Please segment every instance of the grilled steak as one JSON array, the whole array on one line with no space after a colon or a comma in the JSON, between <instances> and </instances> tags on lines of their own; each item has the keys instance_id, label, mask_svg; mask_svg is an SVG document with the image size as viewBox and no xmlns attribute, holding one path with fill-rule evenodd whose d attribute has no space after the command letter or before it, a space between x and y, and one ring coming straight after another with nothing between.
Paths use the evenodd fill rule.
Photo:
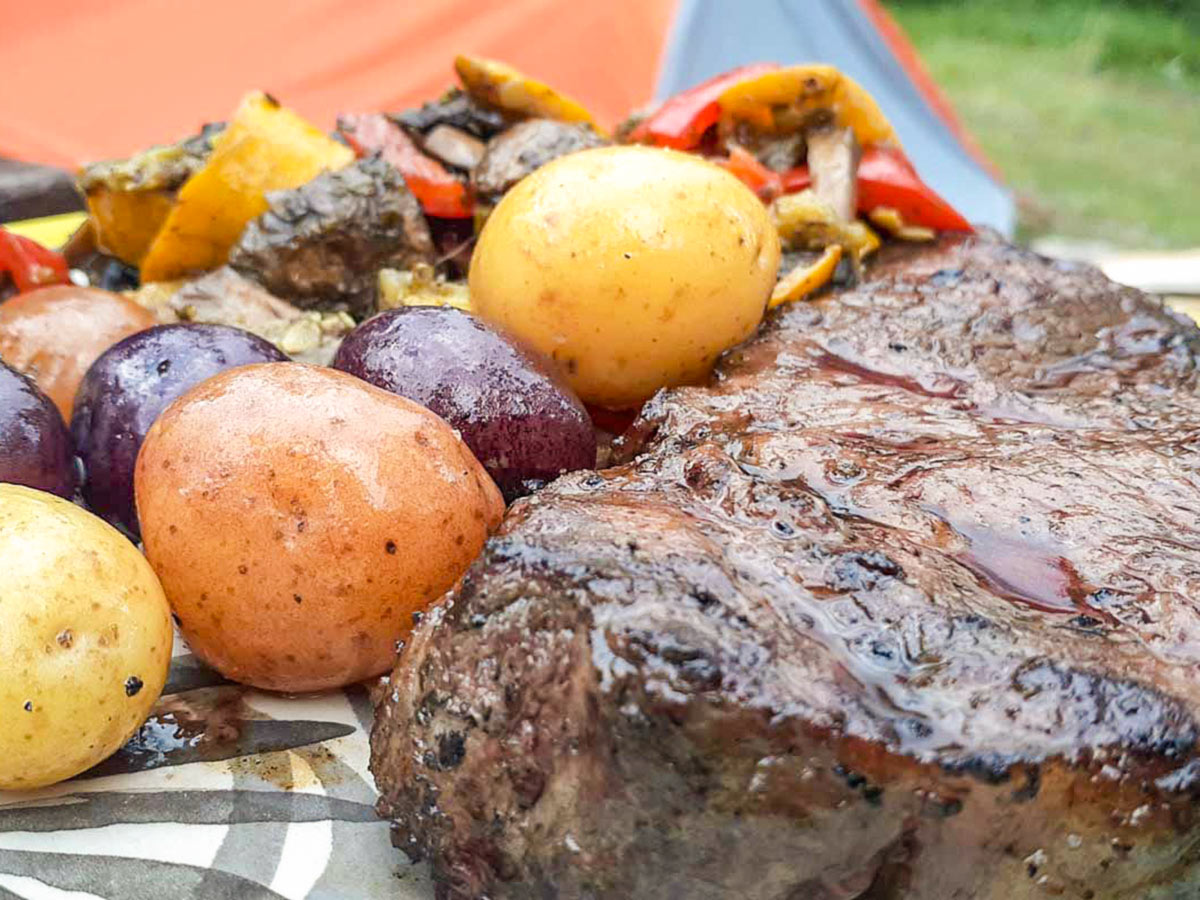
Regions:
<instances>
[{"instance_id":1,"label":"grilled steak","mask_svg":"<svg viewBox=\"0 0 1200 900\"><path fill-rule=\"evenodd\" d=\"M477 193L487 200L496 201L522 178L554 159L577 151L605 145L606 141L588 126L547 119L531 119L510 128L491 139L482 158L472 174L472 183Z\"/></svg>"},{"instance_id":2,"label":"grilled steak","mask_svg":"<svg viewBox=\"0 0 1200 900\"><path fill-rule=\"evenodd\" d=\"M358 318L375 312L378 270L386 267L405 268L416 262L432 261L434 252L429 230L418 203L398 171L381 159L372 155L337 171L323 173L299 188L268 194L269 209L248 225L230 256L230 266L261 283L270 292L302 308L345 309Z\"/></svg>"},{"instance_id":3,"label":"grilled steak","mask_svg":"<svg viewBox=\"0 0 1200 900\"><path fill-rule=\"evenodd\" d=\"M781 309L749 343L727 355L709 386L660 392L627 439L626 464L598 473L575 473L517 504L455 593L425 618L401 656L377 711L371 763L400 848L431 858L440 898L738 898L742 900L1100 900L1196 897L1200 891L1200 755L1197 746L1200 687L1200 407L1196 392L1200 331L1143 294L1111 284L1094 270L1053 262L984 237L886 249L857 288Z\"/></svg>"}]
</instances>

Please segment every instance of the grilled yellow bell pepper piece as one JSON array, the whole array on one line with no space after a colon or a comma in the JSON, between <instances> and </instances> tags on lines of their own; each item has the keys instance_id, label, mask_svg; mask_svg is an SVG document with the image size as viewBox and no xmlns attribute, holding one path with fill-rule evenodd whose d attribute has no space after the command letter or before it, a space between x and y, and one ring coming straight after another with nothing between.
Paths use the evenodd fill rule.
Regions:
<instances>
[{"instance_id":1,"label":"grilled yellow bell pepper piece","mask_svg":"<svg viewBox=\"0 0 1200 900\"><path fill-rule=\"evenodd\" d=\"M768 71L735 83L724 91L718 99L723 133L728 133L739 123L746 123L762 132L776 134L792 133L805 127L816 112L829 111L835 125L852 129L861 147L883 144L899 147L899 141L891 125L875 101L860 85L831 66L814 64L790 66Z\"/></svg>"},{"instance_id":2,"label":"grilled yellow bell pepper piece","mask_svg":"<svg viewBox=\"0 0 1200 900\"><path fill-rule=\"evenodd\" d=\"M547 118L568 122L586 123L599 131L593 116L583 105L571 98L503 63L479 57L460 55L455 58L455 69L468 94L483 103L501 110L530 117Z\"/></svg>"},{"instance_id":3,"label":"grilled yellow bell pepper piece","mask_svg":"<svg viewBox=\"0 0 1200 900\"><path fill-rule=\"evenodd\" d=\"M211 152L212 133L220 131L214 126L207 126L200 134L171 145L152 147L127 159L103 161L86 166L80 171L77 184L85 194L98 248L132 265L139 265L173 207L178 189L205 164Z\"/></svg>"},{"instance_id":4,"label":"grilled yellow bell pepper piece","mask_svg":"<svg viewBox=\"0 0 1200 900\"><path fill-rule=\"evenodd\" d=\"M847 223L839 220L833 208L817 197L810 188L796 193L783 195L772 202L769 212L783 243L787 246L800 249L821 249L834 244L842 246L850 255L856 265L866 256L878 249L881 243L879 237L869 226L857 219Z\"/></svg>"},{"instance_id":5,"label":"grilled yellow bell pepper piece","mask_svg":"<svg viewBox=\"0 0 1200 900\"><path fill-rule=\"evenodd\" d=\"M803 298L813 293L830 281L843 255L842 247L836 243L826 247L821 257L808 266L798 266L793 269L778 282L768 302L768 309Z\"/></svg>"},{"instance_id":6,"label":"grilled yellow bell pepper piece","mask_svg":"<svg viewBox=\"0 0 1200 900\"><path fill-rule=\"evenodd\" d=\"M243 100L228 127L216 138L209 161L184 183L167 218L142 260L142 281L167 280L213 269L223 264L246 224L267 209L266 192L300 187L323 171L341 168L355 159L352 151L261 92L251 92Z\"/></svg>"},{"instance_id":7,"label":"grilled yellow bell pepper piece","mask_svg":"<svg viewBox=\"0 0 1200 900\"><path fill-rule=\"evenodd\" d=\"M882 206L873 208L868 214L870 222L883 230L896 239L914 242L921 242L932 241L937 236L933 229L924 227L907 225L898 210L891 207Z\"/></svg>"},{"instance_id":8,"label":"grilled yellow bell pepper piece","mask_svg":"<svg viewBox=\"0 0 1200 900\"><path fill-rule=\"evenodd\" d=\"M119 192L99 187L86 194L88 209L96 228L98 245L113 256L135 266L139 264L169 215L175 200L174 191L160 190Z\"/></svg>"}]
</instances>

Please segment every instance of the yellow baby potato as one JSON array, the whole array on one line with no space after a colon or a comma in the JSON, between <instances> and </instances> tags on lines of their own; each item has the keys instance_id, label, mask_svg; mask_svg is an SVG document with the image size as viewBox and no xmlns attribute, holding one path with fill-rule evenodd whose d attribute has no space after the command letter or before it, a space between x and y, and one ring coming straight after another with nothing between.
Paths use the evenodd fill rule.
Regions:
<instances>
[{"instance_id":1,"label":"yellow baby potato","mask_svg":"<svg viewBox=\"0 0 1200 900\"><path fill-rule=\"evenodd\" d=\"M472 259L469 281L472 308L480 315L553 358L583 401L611 409L632 408L663 387L701 381L720 353L750 336L760 322L775 283L780 254L779 238L760 200L733 175L697 157L658 148L620 146L588 150L559 158L522 180L499 203L485 224Z\"/></svg>"},{"instance_id":2,"label":"yellow baby potato","mask_svg":"<svg viewBox=\"0 0 1200 900\"><path fill-rule=\"evenodd\" d=\"M0 790L25 790L57 782L84 771L114 753L144 721L165 685L172 644L172 631L167 601L148 563L128 539L100 519L57 496L10 484L0 484L0 635Z\"/></svg>"}]
</instances>

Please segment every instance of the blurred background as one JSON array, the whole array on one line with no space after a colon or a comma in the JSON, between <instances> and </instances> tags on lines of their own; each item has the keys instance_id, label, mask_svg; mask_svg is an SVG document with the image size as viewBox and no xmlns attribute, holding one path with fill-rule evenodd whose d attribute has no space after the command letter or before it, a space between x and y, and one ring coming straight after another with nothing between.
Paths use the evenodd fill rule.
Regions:
<instances>
[{"instance_id":1,"label":"blurred background","mask_svg":"<svg viewBox=\"0 0 1200 900\"><path fill-rule=\"evenodd\" d=\"M951 99L959 115L1001 172L1018 200L1018 235L1030 239L1050 236L1102 242L1121 247L1186 247L1200 245L1200 6L1197 0L892 0L886 5L917 47L928 70Z\"/></svg>"},{"instance_id":2,"label":"blurred background","mask_svg":"<svg viewBox=\"0 0 1200 900\"><path fill-rule=\"evenodd\" d=\"M1200 318L1200 68L1200 0L889 0L887 7L913 41L926 68L951 101L964 124L998 169L1016 201L1016 238L1048 254L1097 262L1112 279L1169 295L1176 307Z\"/></svg>"},{"instance_id":3,"label":"blurred background","mask_svg":"<svg viewBox=\"0 0 1200 900\"><path fill-rule=\"evenodd\" d=\"M0 197L0 221L66 210L74 200L61 171L31 169L13 161L70 169L87 160L121 155L192 132L202 122L226 117L246 88L263 87L326 128L338 112L404 108L433 97L451 83L453 53L468 52L504 59L586 102L609 124L636 108L741 62L829 60L860 80L882 102L924 178L972 217L1054 254L1099 260L1130 282L1171 293L1200 292L1200 0L663 0L613 0L597 5L558 0L257 0L47 0L8 9L0 46L6 76L0 102Z\"/></svg>"}]
</instances>

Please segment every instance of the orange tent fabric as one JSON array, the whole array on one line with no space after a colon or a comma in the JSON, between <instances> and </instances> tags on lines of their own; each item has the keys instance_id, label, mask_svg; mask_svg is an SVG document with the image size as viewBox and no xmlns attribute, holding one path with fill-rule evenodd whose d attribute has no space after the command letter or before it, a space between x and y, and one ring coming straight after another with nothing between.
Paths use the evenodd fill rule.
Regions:
<instances>
[{"instance_id":1,"label":"orange tent fabric","mask_svg":"<svg viewBox=\"0 0 1200 900\"><path fill-rule=\"evenodd\" d=\"M42 0L6 4L0 35L0 155L69 167L94 159L124 156L151 144L168 142L193 132L202 122L227 118L246 89L263 88L322 127L331 127L338 112L402 109L434 97L453 82L452 59L460 51L501 59L583 101L603 122L612 123L650 99L675 0L611 0L571 3L554 0Z\"/></svg>"}]
</instances>

